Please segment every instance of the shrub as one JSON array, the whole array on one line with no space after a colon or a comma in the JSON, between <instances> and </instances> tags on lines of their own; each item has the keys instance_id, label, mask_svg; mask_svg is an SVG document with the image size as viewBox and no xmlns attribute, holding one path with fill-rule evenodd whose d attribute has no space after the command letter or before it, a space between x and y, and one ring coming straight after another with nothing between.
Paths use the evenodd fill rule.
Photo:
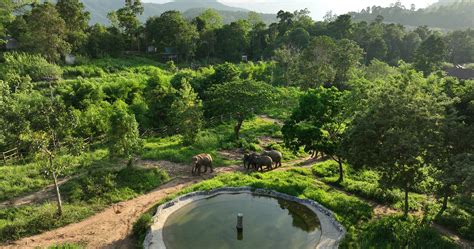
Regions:
<instances>
[{"instance_id":1,"label":"shrub","mask_svg":"<svg viewBox=\"0 0 474 249\"><path fill-rule=\"evenodd\" d=\"M133 167L125 167L119 171L101 170L89 173L89 174L67 182L63 188L69 201L73 203L79 203L84 201L92 203L98 202L106 204L126 200L156 188L169 179L168 175L163 171L159 169L145 169Z\"/></svg>"},{"instance_id":2,"label":"shrub","mask_svg":"<svg viewBox=\"0 0 474 249\"><path fill-rule=\"evenodd\" d=\"M151 214L147 213L144 213L134 224L132 230L132 232L134 236L139 243L144 241L147 232L149 228L153 222L153 218Z\"/></svg>"},{"instance_id":3,"label":"shrub","mask_svg":"<svg viewBox=\"0 0 474 249\"><path fill-rule=\"evenodd\" d=\"M93 214L93 210L89 208L78 205L64 204L63 207L63 215L60 217L57 216L57 208L56 203L47 203L42 205L30 206L24 206L16 208L10 208L0 209L0 242L3 242L15 240L25 236L36 234L73 223L85 218Z\"/></svg>"},{"instance_id":4,"label":"shrub","mask_svg":"<svg viewBox=\"0 0 474 249\"><path fill-rule=\"evenodd\" d=\"M457 232L462 237L470 240L474 240L474 215L458 207L448 206L448 208L442 215L435 218L435 222L441 225L443 225Z\"/></svg>"},{"instance_id":5,"label":"shrub","mask_svg":"<svg viewBox=\"0 0 474 249\"><path fill-rule=\"evenodd\" d=\"M3 56L4 62L0 69L1 74L4 79L9 77L13 75L18 75L22 77L28 76L34 81L40 81L46 78L60 78L62 74L62 71L60 67L54 64L49 63L44 57L38 55L23 53L11 52L13 53L5 53Z\"/></svg>"},{"instance_id":6,"label":"shrub","mask_svg":"<svg viewBox=\"0 0 474 249\"><path fill-rule=\"evenodd\" d=\"M407 218L400 216L387 216L380 219L371 221L363 226L358 237L358 241L353 242L361 248L434 248L457 248L456 244L449 239L442 236L431 228L430 229L429 224L423 222L421 219L410 216Z\"/></svg>"}]
</instances>

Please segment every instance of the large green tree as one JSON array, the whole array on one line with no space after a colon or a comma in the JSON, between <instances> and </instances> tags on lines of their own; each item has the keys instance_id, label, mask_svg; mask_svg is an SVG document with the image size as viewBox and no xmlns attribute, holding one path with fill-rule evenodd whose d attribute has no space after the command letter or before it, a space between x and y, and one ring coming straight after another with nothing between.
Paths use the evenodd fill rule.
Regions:
<instances>
[{"instance_id":1,"label":"large green tree","mask_svg":"<svg viewBox=\"0 0 474 249\"><path fill-rule=\"evenodd\" d=\"M214 117L230 118L236 121L236 124L234 128L235 136L238 139L243 122L248 119L259 113L272 104L274 91L272 86L263 82L259 82L252 80L242 80L238 79L227 83L216 85L207 92L207 100L204 104L208 115Z\"/></svg>"},{"instance_id":2,"label":"large green tree","mask_svg":"<svg viewBox=\"0 0 474 249\"><path fill-rule=\"evenodd\" d=\"M87 35L86 31L89 27L90 13L84 10L85 6L80 0L57 0L56 7L61 17L65 22L66 28L66 40L72 47L72 51L76 52L80 49L87 39Z\"/></svg>"},{"instance_id":3,"label":"large green tree","mask_svg":"<svg viewBox=\"0 0 474 249\"><path fill-rule=\"evenodd\" d=\"M222 18L219 13L215 10L211 9L207 9L193 20L193 22L196 27L199 34L199 41L197 42L197 46L196 55L200 57L206 57L207 60L211 56L215 56L216 36L216 30L222 27L223 23Z\"/></svg>"},{"instance_id":4,"label":"large green tree","mask_svg":"<svg viewBox=\"0 0 474 249\"><path fill-rule=\"evenodd\" d=\"M316 87L334 82L337 71L334 66L334 60L338 47L336 42L328 36L321 36L313 39L302 53L301 57L299 59L299 73L297 83L300 86L306 89Z\"/></svg>"},{"instance_id":5,"label":"large green tree","mask_svg":"<svg viewBox=\"0 0 474 249\"><path fill-rule=\"evenodd\" d=\"M322 152L329 156L339 164L339 177L338 182L343 181L343 159L341 151L341 143L348 123L348 119L344 113L344 93L333 87L329 88L319 87L320 88L310 90L300 98L299 105L293 112L289 120L286 121L282 129L284 137L285 144L292 149L297 152L302 146L306 152Z\"/></svg>"},{"instance_id":6,"label":"large green tree","mask_svg":"<svg viewBox=\"0 0 474 249\"><path fill-rule=\"evenodd\" d=\"M71 51L71 45L66 41L67 37L67 33L66 24L53 4L46 2L45 3L34 6L30 14L25 17L26 21L26 31L20 35L19 39L21 48L26 51L40 54L47 58L50 61L58 62L60 58Z\"/></svg>"},{"instance_id":7,"label":"large green tree","mask_svg":"<svg viewBox=\"0 0 474 249\"><path fill-rule=\"evenodd\" d=\"M408 193L413 190L422 179L425 165L423 158L427 150L437 139L440 121L444 111L445 100L438 98L429 82L420 74L404 65L402 65L399 73L383 81L367 82L358 86L359 90L354 92L365 92L365 95L357 96L364 99L351 124L345 144L345 155L349 162L356 166L365 166L378 169L382 176L380 181L383 186L401 188L405 193L405 204L404 211L406 216L409 210Z\"/></svg>"},{"instance_id":8,"label":"large green tree","mask_svg":"<svg viewBox=\"0 0 474 249\"><path fill-rule=\"evenodd\" d=\"M437 80L441 90L440 94L445 94L451 99L450 103L445 110L445 116L441 123L440 134L436 142L428 151L428 160L437 170L434 175L441 185L436 194L442 198L442 205L439 213L440 215L446 210L449 198L457 194L470 193L474 190L474 184L472 184L474 177L474 145L472 142L474 138L474 81L470 81L460 82L451 78Z\"/></svg>"},{"instance_id":9,"label":"large green tree","mask_svg":"<svg viewBox=\"0 0 474 249\"><path fill-rule=\"evenodd\" d=\"M174 126L177 130L177 132L183 136L183 142L185 145L189 145L195 142L197 136L203 125L203 112L202 103L198 96L194 91L190 84L184 80L181 84L180 90L178 89L176 98L171 107L171 112L173 115L173 120Z\"/></svg>"},{"instance_id":10,"label":"large green tree","mask_svg":"<svg viewBox=\"0 0 474 249\"><path fill-rule=\"evenodd\" d=\"M108 16L112 23L114 25L121 29L128 43L132 49L134 48L140 50L140 41L139 37L141 32L141 25L138 16L143 14L144 9L142 5L141 0L125 0L125 6L115 11L109 13Z\"/></svg>"},{"instance_id":11,"label":"large green tree","mask_svg":"<svg viewBox=\"0 0 474 249\"><path fill-rule=\"evenodd\" d=\"M217 30L217 38L216 53L217 57L229 61L240 61L242 55L246 55L248 50L250 38L249 39L250 25L247 20L240 20L230 24L224 25L221 29Z\"/></svg>"},{"instance_id":12,"label":"large green tree","mask_svg":"<svg viewBox=\"0 0 474 249\"><path fill-rule=\"evenodd\" d=\"M131 159L132 156L140 150L142 146L142 142L139 136L138 124L135 118L135 114L131 114L126 103L121 100L117 100L113 105L112 109L112 113L109 120L109 125L110 127L107 136L107 142L109 149L109 153L111 157L125 157Z\"/></svg>"},{"instance_id":13,"label":"large green tree","mask_svg":"<svg viewBox=\"0 0 474 249\"><path fill-rule=\"evenodd\" d=\"M414 65L416 69L423 72L425 76L426 76L439 69L440 69L441 65L445 58L446 52L446 45L442 37L438 34L434 34L429 36L426 40L424 40L416 51L414 61Z\"/></svg>"},{"instance_id":14,"label":"large green tree","mask_svg":"<svg viewBox=\"0 0 474 249\"><path fill-rule=\"evenodd\" d=\"M196 49L196 43L199 37L196 27L187 21L179 11L167 11L159 16L149 19L146 24L146 35L148 40L158 48L160 52L166 49L172 49L175 53L179 54L185 58L190 58L194 56Z\"/></svg>"}]
</instances>

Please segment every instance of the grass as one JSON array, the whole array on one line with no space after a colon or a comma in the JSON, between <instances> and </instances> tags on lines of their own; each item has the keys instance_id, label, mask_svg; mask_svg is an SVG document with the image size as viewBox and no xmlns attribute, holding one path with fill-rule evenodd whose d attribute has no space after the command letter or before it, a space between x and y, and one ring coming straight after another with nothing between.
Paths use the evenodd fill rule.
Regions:
<instances>
[{"instance_id":1,"label":"grass","mask_svg":"<svg viewBox=\"0 0 474 249\"><path fill-rule=\"evenodd\" d=\"M347 164L343 165L344 171L344 181L340 183L336 183L339 176L338 164L331 160L330 160L313 165L312 170L313 174L319 177L323 182L342 188L343 190L373 201L391 206L394 208L402 208L404 204L404 193L397 189L389 189L381 187L379 181L380 177L377 172L370 170L361 170L357 171L353 169ZM421 210L426 201L428 201L426 196L422 194L410 193L409 198L410 210L416 211Z\"/></svg>"},{"instance_id":2,"label":"grass","mask_svg":"<svg viewBox=\"0 0 474 249\"><path fill-rule=\"evenodd\" d=\"M195 191L214 189L227 186L250 186L256 188L272 189L284 193L296 196L300 198L308 198L318 202L334 212L336 219L349 230L340 248L398 248L405 241L418 246L426 244L434 248L457 248L454 243L428 227L422 220L411 218L407 221L398 216L390 216L380 221L373 219L373 209L367 202L356 196L346 194L337 190L330 186L315 180L312 171L308 169L292 169L287 171L273 171L265 173L254 172L249 174L237 173L224 174L189 187L174 195L169 196L156 205L159 205L180 195ZM143 240L146 230L142 226L148 223L155 208L152 208L149 212L143 215L143 219L135 226L143 228L135 230L135 236L140 244ZM387 229L381 229L387 226Z\"/></svg>"},{"instance_id":3,"label":"grass","mask_svg":"<svg viewBox=\"0 0 474 249\"><path fill-rule=\"evenodd\" d=\"M189 146L183 146L181 137L179 135L162 138L150 138L146 139L142 156L144 159L157 160L166 160L178 163L189 163L192 156L202 153L208 153L212 155L214 159L214 165L219 166L224 166L236 163L219 155L218 151L222 150L240 148L251 151L260 151L263 149L259 142L259 137L266 136L277 137L281 137L280 126L272 122L257 117L244 123L241 132L241 138L236 141L233 136L233 123L222 124L216 127L206 129L199 134L196 142ZM294 157L287 149L285 154L286 158ZM273 146L277 147L275 143Z\"/></svg>"},{"instance_id":4,"label":"grass","mask_svg":"<svg viewBox=\"0 0 474 249\"><path fill-rule=\"evenodd\" d=\"M404 193L398 189L390 190L380 186L377 172L369 170L362 170L356 171L348 165L344 165L345 177L343 183L336 183L338 176L338 166L336 162L332 161L326 161L312 166L312 173L317 176L324 182L328 184L337 186L347 192L355 194L363 198L387 205L400 210L404 207ZM411 192L409 195L409 208L413 211L424 211L426 216L431 216L435 222L452 230L462 237L468 239L473 240L474 223L473 206L472 200L468 198L463 201L459 200L451 201L445 213L441 216L436 216L437 211L440 210L440 204L425 194Z\"/></svg>"},{"instance_id":5,"label":"grass","mask_svg":"<svg viewBox=\"0 0 474 249\"><path fill-rule=\"evenodd\" d=\"M5 242L40 233L70 224L78 222L92 215L113 203L131 199L135 197L143 194L161 185L169 179L168 175L164 171L157 169L145 169L134 167L127 167L120 170L112 170L90 171L90 173L69 181L63 185L61 190L64 198L63 216L57 217L57 208L55 203L47 203L36 205L26 205L18 207L5 208L0 210L0 242Z\"/></svg>"},{"instance_id":6,"label":"grass","mask_svg":"<svg viewBox=\"0 0 474 249\"><path fill-rule=\"evenodd\" d=\"M37 163L29 163L25 165L13 165L0 167L0 201L4 201L33 192L35 192L53 183L51 179L47 177L43 174L41 165ZM63 177L73 176L84 172L88 170L100 168L109 168L115 166L115 162L108 160L108 152L102 149L86 153L80 156L71 157L71 163L70 167L67 167L63 174Z\"/></svg>"}]
</instances>

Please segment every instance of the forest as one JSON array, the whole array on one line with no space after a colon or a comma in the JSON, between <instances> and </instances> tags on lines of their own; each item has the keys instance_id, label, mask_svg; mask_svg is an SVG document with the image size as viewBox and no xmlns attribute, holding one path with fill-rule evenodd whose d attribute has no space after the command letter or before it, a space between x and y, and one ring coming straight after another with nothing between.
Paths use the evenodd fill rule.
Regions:
<instances>
[{"instance_id":1,"label":"forest","mask_svg":"<svg viewBox=\"0 0 474 249\"><path fill-rule=\"evenodd\" d=\"M101 248L114 245L123 248L141 248L157 206L185 193L241 186L272 190L317 202L332 211L335 218L347 231L339 248L471 248L474 244L474 80L447 76L445 69L458 66L468 70L474 70L474 29L441 32L424 26L409 29L401 24L385 23L382 11L373 18L355 22L350 15L327 15L324 21L313 21L307 9L277 12L277 22L267 25L252 11L246 18L225 25L218 12L209 8L194 19L186 19L180 11L168 11L140 23L138 16L145 10L140 0L125 0L123 7L108 14L110 26L89 23L90 15L79 0L60 0L56 3L0 0L0 137L0 248ZM263 172L247 170L241 165L244 153L278 150L283 156L283 167ZM191 157L206 152L214 159L215 173L191 177ZM108 222L92 225L84 223L102 217L109 212L115 212L116 222L107 233L100 230ZM116 217L131 214L125 223ZM96 229L96 235L89 235L87 229Z\"/></svg>"},{"instance_id":2,"label":"forest","mask_svg":"<svg viewBox=\"0 0 474 249\"><path fill-rule=\"evenodd\" d=\"M415 3L408 7L404 6L399 0L388 7L374 6L363 9L359 12L350 12L349 14L357 21L370 21L374 19L379 15L384 17L386 22L398 23L414 27L425 25L427 25L434 28L446 30L456 30L472 28L474 18L472 14L474 11L474 2L467 0L448 0L444 1L440 1L423 9L417 9Z\"/></svg>"}]
</instances>

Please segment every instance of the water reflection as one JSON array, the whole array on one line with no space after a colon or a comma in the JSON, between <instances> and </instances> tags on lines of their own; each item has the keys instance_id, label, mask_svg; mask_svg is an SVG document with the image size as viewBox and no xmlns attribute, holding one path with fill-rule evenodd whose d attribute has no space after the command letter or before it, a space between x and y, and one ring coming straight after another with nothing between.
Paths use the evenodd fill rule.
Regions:
<instances>
[{"instance_id":1,"label":"water reflection","mask_svg":"<svg viewBox=\"0 0 474 249\"><path fill-rule=\"evenodd\" d=\"M319 241L321 235L319 219L308 207L297 203L275 198L245 194L236 195L220 195L191 203L181 208L169 216L165 223L163 234L165 245L171 249L191 248L195 249L222 248L257 248L261 249L314 248ZM244 217L243 232L239 233L236 227L236 217L238 213L243 213Z\"/></svg>"},{"instance_id":2,"label":"water reflection","mask_svg":"<svg viewBox=\"0 0 474 249\"><path fill-rule=\"evenodd\" d=\"M293 202L288 201L281 199L277 199L278 203L282 209L287 209L293 220L292 225L303 230L303 231L310 232L320 228L320 224L317 215L306 206Z\"/></svg>"}]
</instances>

